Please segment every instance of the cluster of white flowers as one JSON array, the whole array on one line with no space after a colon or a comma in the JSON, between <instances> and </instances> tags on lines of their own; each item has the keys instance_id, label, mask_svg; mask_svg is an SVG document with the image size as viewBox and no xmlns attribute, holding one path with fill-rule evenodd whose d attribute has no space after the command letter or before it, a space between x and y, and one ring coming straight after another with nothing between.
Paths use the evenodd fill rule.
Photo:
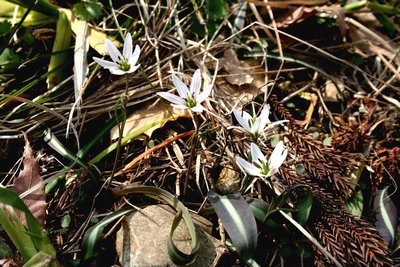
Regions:
<instances>
[{"instance_id":1,"label":"cluster of white flowers","mask_svg":"<svg viewBox=\"0 0 400 267\"><path fill-rule=\"evenodd\" d=\"M204 106L200 104L209 97L212 89L212 84L208 86L201 92L202 83L200 70L198 68L194 74L189 88L174 74L172 74L172 81L177 90L179 96L165 92L160 92L156 94L172 103L170 104L176 108L187 109L199 113L205 110ZM267 160L261 150L255 143L251 143L250 150L250 162L238 156L236 158L237 163L241 166L244 171L250 175L267 178L278 172L278 169L287 157L288 150L284 147L282 140L276 146L269 159ZM111 74L120 75L131 73L137 70L140 65L136 65L140 54L140 48L137 44L133 52L132 38L129 32L125 38L122 55L112 41L106 39L105 43L105 47L110 56L112 61L104 60L93 56L94 61L103 67L110 70ZM241 127L233 126L231 127L240 128L251 135L254 141L258 140L264 132L279 124L281 124L286 121L278 121L273 123L269 120L270 106L266 104L258 117L252 116L244 110L241 115L237 109L233 110L234 115Z\"/></svg>"}]
</instances>

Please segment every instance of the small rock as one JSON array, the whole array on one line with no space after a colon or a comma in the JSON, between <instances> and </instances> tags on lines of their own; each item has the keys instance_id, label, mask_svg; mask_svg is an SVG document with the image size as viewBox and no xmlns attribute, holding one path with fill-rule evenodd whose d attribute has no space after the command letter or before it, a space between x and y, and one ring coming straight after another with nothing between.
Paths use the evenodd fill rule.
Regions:
<instances>
[{"instance_id":1,"label":"small rock","mask_svg":"<svg viewBox=\"0 0 400 267\"><path fill-rule=\"evenodd\" d=\"M117 233L116 248L121 265L125 267L142 266L176 266L171 260L167 251L167 241L176 212L172 208L167 205L153 205L145 208L139 212L134 212L124 219L121 228ZM195 261L187 266L210 266L216 256L216 248L219 244L219 241L206 233L198 227L196 227L197 236L200 242L200 246ZM174 233L173 239L176 246L184 253L189 253L191 249L191 238L185 222L182 220Z\"/></svg>"}]
</instances>

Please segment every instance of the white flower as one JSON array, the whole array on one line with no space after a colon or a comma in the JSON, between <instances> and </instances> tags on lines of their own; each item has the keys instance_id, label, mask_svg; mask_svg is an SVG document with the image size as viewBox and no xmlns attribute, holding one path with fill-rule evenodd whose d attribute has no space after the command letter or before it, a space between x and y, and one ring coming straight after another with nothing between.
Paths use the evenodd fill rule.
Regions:
<instances>
[{"instance_id":1,"label":"white flower","mask_svg":"<svg viewBox=\"0 0 400 267\"><path fill-rule=\"evenodd\" d=\"M200 93L201 83L201 74L199 69L197 69L194 74L191 82L190 89L179 79L176 75L172 74L172 79L175 86L178 92L179 96L166 92L162 92L156 93L163 98L164 98L172 103L171 105L177 108L184 109L189 109L194 112L202 112L205 108L200 104L211 94L212 85L207 86L204 91Z\"/></svg>"},{"instance_id":2,"label":"white flower","mask_svg":"<svg viewBox=\"0 0 400 267\"><path fill-rule=\"evenodd\" d=\"M269 159L268 163L264 155L256 144L251 143L250 149L251 159L251 163L242 158L238 156L236 158L236 162L242 167L244 171L250 175L254 176L263 177L268 177L273 175L278 172L278 168L282 165L287 156L288 151L284 146L281 140L276 146Z\"/></svg>"},{"instance_id":3,"label":"white flower","mask_svg":"<svg viewBox=\"0 0 400 267\"><path fill-rule=\"evenodd\" d=\"M108 39L105 40L105 48L111 57L112 61L104 60L93 56L94 61L103 67L110 70L111 73L117 75L122 75L127 73L131 73L135 71L139 68L139 64L135 65L137 63L140 53L140 48L137 44L133 53L132 52L133 47L131 35L132 34L128 33L125 38L122 55L113 42Z\"/></svg>"},{"instance_id":4,"label":"white flower","mask_svg":"<svg viewBox=\"0 0 400 267\"><path fill-rule=\"evenodd\" d=\"M286 122L286 120L283 120L271 123L269 119L270 107L267 103L263 108L259 117L253 116L253 117L248 113L245 111L243 111L243 116L241 116L239 111L235 109L234 108L233 113L236 119L243 129L252 135L255 140L265 131L279 124Z\"/></svg>"}]
</instances>

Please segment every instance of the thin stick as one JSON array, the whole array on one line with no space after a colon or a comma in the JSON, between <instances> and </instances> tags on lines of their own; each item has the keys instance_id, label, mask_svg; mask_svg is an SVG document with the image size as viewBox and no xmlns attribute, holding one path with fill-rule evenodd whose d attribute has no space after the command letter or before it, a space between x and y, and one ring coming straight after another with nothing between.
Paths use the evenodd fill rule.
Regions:
<instances>
[{"instance_id":1,"label":"thin stick","mask_svg":"<svg viewBox=\"0 0 400 267\"><path fill-rule=\"evenodd\" d=\"M116 177L125 173L134 167L140 160L149 155L157 150L165 147L169 144L184 137L192 135L192 134L196 131L192 130L191 131L185 132L169 138L161 143L144 152L138 156L125 166L122 170L115 174Z\"/></svg>"}]
</instances>

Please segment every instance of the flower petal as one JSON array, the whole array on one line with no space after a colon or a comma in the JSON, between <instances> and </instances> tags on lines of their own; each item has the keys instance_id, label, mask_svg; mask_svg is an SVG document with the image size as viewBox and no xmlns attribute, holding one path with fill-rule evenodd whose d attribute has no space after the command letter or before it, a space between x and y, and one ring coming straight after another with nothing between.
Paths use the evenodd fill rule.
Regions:
<instances>
[{"instance_id":1,"label":"flower petal","mask_svg":"<svg viewBox=\"0 0 400 267\"><path fill-rule=\"evenodd\" d=\"M172 77L173 83L175 86L181 98L183 98L187 99L189 92L189 90L185 84L174 74L172 74Z\"/></svg>"},{"instance_id":2,"label":"flower petal","mask_svg":"<svg viewBox=\"0 0 400 267\"><path fill-rule=\"evenodd\" d=\"M199 113L203 112L205 109L202 105L198 103L195 107L189 109L191 110L191 111Z\"/></svg>"},{"instance_id":3,"label":"flower petal","mask_svg":"<svg viewBox=\"0 0 400 267\"><path fill-rule=\"evenodd\" d=\"M165 92L160 92L156 94L158 95L174 104L181 105L185 105L186 107L186 102L181 98L173 94Z\"/></svg>"},{"instance_id":4,"label":"flower petal","mask_svg":"<svg viewBox=\"0 0 400 267\"><path fill-rule=\"evenodd\" d=\"M252 162L256 162L257 159L260 163L261 162L266 160L264 155L261 151L259 147L254 143L251 143L250 147L251 155L252 159L251 157Z\"/></svg>"},{"instance_id":5,"label":"flower petal","mask_svg":"<svg viewBox=\"0 0 400 267\"><path fill-rule=\"evenodd\" d=\"M107 69L118 69L119 67L119 65L113 62L105 60L95 57L93 57L93 60L97 63L103 67Z\"/></svg>"},{"instance_id":6,"label":"flower petal","mask_svg":"<svg viewBox=\"0 0 400 267\"><path fill-rule=\"evenodd\" d=\"M110 69L110 72L115 75L123 75L127 73L127 71L125 71L118 69Z\"/></svg>"},{"instance_id":7,"label":"flower petal","mask_svg":"<svg viewBox=\"0 0 400 267\"><path fill-rule=\"evenodd\" d=\"M120 52L117 48L113 42L108 39L106 39L105 42L105 47L110 56L114 62L118 64L120 60L121 59L123 58Z\"/></svg>"},{"instance_id":8,"label":"flower petal","mask_svg":"<svg viewBox=\"0 0 400 267\"><path fill-rule=\"evenodd\" d=\"M170 104L174 107L180 109L190 109L186 106L188 105L184 105Z\"/></svg>"},{"instance_id":9,"label":"flower petal","mask_svg":"<svg viewBox=\"0 0 400 267\"><path fill-rule=\"evenodd\" d=\"M127 60L125 61L130 62L130 60L132 53L133 46L132 43L132 38L130 33L128 33L125 38L123 49L123 57Z\"/></svg>"},{"instance_id":10,"label":"flower petal","mask_svg":"<svg viewBox=\"0 0 400 267\"><path fill-rule=\"evenodd\" d=\"M265 127L266 127L267 123L271 121L269 119L270 107L268 103L267 105L265 105L259 117L257 118L258 122L257 129L259 133L263 132Z\"/></svg>"},{"instance_id":11,"label":"flower petal","mask_svg":"<svg viewBox=\"0 0 400 267\"><path fill-rule=\"evenodd\" d=\"M130 57L128 61L128 62L131 66L131 67L135 65L136 65L137 62L140 55L141 49L139 48L141 47L137 45L136 44L135 49L132 55L130 55Z\"/></svg>"},{"instance_id":12,"label":"flower petal","mask_svg":"<svg viewBox=\"0 0 400 267\"><path fill-rule=\"evenodd\" d=\"M278 125L282 124L289 121L290 120L281 120L279 121L273 122L269 124L268 125L264 130L264 131L274 127Z\"/></svg>"},{"instance_id":13,"label":"flower petal","mask_svg":"<svg viewBox=\"0 0 400 267\"><path fill-rule=\"evenodd\" d=\"M272 169L276 169L275 173L277 170L282 164L286 158L288 153L288 151L284 146L282 141L280 141L276 146L269 159L268 163L270 171L270 173Z\"/></svg>"},{"instance_id":14,"label":"flower petal","mask_svg":"<svg viewBox=\"0 0 400 267\"><path fill-rule=\"evenodd\" d=\"M261 174L261 170L252 164L242 158L238 156L236 156L235 159L239 166L240 165L243 169L244 171L250 175L255 176L264 176Z\"/></svg>"},{"instance_id":15,"label":"flower petal","mask_svg":"<svg viewBox=\"0 0 400 267\"><path fill-rule=\"evenodd\" d=\"M140 66L140 64L135 66L131 65L131 66L129 70L125 72L127 73L131 73L137 70Z\"/></svg>"},{"instance_id":16,"label":"flower petal","mask_svg":"<svg viewBox=\"0 0 400 267\"><path fill-rule=\"evenodd\" d=\"M243 127L246 131L251 132L251 130L248 124L248 121L245 120L235 108L233 111L233 113L234 115L239 124Z\"/></svg>"},{"instance_id":17,"label":"flower petal","mask_svg":"<svg viewBox=\"0 0 400 267\"><path fill-rule=\"evenodd\" d=\"M197 103L200 103L204 101L211 93L211 91L213 86L212 84L208 86L207 86L204 91L197 96L197 98L195 98Z\"/></svg>"},{"instance_id":18,"label":"flower petal","mask_svg":"<svg viewBox=\"0 0 400 267\"><path fill-rule=\"evenodd\" d=\"M191 96L193 96L196 100L198 96L200 91L201 85L201 74L200 69L197 69L194 74L192 78L191 84L190 87L190 92Z\"/></svg>"}]
</instances>

